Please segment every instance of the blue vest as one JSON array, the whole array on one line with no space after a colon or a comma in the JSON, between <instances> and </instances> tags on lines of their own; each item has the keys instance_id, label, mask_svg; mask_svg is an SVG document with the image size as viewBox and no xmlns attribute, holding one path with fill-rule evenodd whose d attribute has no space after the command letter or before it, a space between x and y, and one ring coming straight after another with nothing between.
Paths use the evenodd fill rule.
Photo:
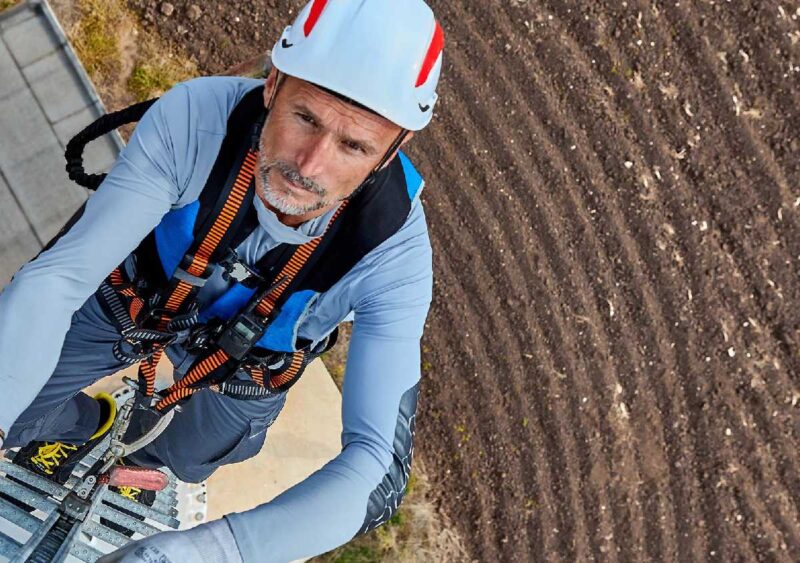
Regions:
<instances>
[{"instance_id":1,"label":"blue vest","mask_svg":"<svg viewBox=\"0 0 800 563\"><path fill-rule=\"evenodd\" d=\"M297 325L315 296L328 290L359 262L364 256L399 230L408 218L412 203L422 187L423 180L406 155L401 152L388 166L376 174L373 181L355 195L324 237L308 265L293 282L278 302L271 323L257 345L266 350L278 352L291 352L302 346L296 343ZM136 250L138 274L146 277L151 287L163 287L171 277L194 240L197 228L214 210L226 182L230 182L238 169L237 159L241 158L241 137L247 134L258 113L263 111L263 86L247 93L230 114L226 135L213 168L198 200L167 213L156 228L147 236ZM257 289L238 282L200 311L201 323L214 319L227 320L239 312ZM288 244L282 244L268 252L254 268L266 279L270 279L288 259L295 247ZM249 208L245 220L234 235L230 248L236 248L259 224L251 201L245 203Z\"/></svg>"}]
</instances>

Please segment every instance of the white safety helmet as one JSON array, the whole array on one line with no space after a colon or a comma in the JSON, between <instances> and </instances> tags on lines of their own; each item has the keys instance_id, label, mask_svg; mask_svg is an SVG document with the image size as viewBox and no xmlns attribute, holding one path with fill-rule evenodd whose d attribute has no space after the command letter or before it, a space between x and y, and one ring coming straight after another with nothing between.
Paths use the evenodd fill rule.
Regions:
<instances>
[{"instance_id":1,"label":"white safety helmet","mask_svg":"<svg viewBox=\"0 0 800 563\"><path fill-rule=\"evenodd\" d=\"M422 129L430 122L437 97L436 88L442 66L443 32L432 11L423 0L310 0L293 23L285 29L272 51L272 63L279 71L330 90L361 104L405 129L415 131Z\"/></svg>"}]
</instances>

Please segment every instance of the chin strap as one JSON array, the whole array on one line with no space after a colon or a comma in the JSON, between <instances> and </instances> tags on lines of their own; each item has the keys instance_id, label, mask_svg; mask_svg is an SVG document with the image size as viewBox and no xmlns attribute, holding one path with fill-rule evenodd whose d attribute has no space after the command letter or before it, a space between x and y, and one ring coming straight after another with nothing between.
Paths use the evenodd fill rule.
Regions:
<instances>
[{"instance_id":1,"label":"chin strap","mask_svg":"<svg viewBox=\"0 0 800 563\"><path fill-rule=\"evenodd\" d=\"M268 103L266 107L267 112L269 112L273 106L275 100L279 89L283 82L284 75L280 71L276 71L276 79L275 86L272 92Z\"/></svg>"},{"instance_id":2,"label":"chin strap","mask_svg":"<svg viewBox=\"0 0 800 563\"><path fill-rule=\"evenodd\" d=\"M376 174L381 170L393 154L400 146L409 133L409 130L403 129L398 135L384 154L380 161L373 169L361 184L345 199L350 200L368 186L374 182Z\"/></svg>"},{"instance_id":3,"label":"chin strap","mask_svg":"<svg viewBox=\"0 0 800 563\"><path fill-rule=\"evenodd\" d=\"M372 176L380 171L393 154L400 146L410 131L403 128L385 153L381 160L378 164L373 170L370 175Z\"/></svg>"}]
</instances>

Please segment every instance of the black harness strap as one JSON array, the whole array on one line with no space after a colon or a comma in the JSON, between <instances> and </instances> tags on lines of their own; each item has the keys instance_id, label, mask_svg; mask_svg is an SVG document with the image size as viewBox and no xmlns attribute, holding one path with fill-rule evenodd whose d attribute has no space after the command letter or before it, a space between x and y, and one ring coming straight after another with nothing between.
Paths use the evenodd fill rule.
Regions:
<instances>
[{"instance_id":1,"label":"black harness strap","mask_svg":"<svg viewBox=\"0 0 800 563\"><path fill-rule=\"evenodd\" d=\"M233 250L259 225L252 201L255 196L253 182L260 131L266 117L262 87L248 91L229 116L227 133L200 197L190 246L174 272L166 272L158 249L171 231L154 229L131 255L134 279L128 279L124 266L118 267L100 288L101 301L116 321L123 337L115 348L115 356L129 364L140 360L139 373L146 395L153 392L156 365L165 347L186 336L185 347L199 358L184 378L171 387L168 397L157 404L161 410L169 408L204 387L246 398L259 398L287 389L296 382L306 365L334 343L336 334L317 344L297 342L298 351L291 353L270 351L255 346L289 296L300 290L326 291L364 256L403 226L411 206L404 165L398 159L381 168L408 133L402 130L374 170L329 223L326 233L311 245L280 245L270 251L251 268L243 263ZM223 267L226 279L231 277L256 291L245 309L225 323L215 319L199 325L196 296L217 265ZM154 100L103 117L76 136L67 152L68 168L82 173L80 153L85 143L123 123L138 120ZM74 180L93 189L105 175L74 174ZM241 370L250 375L252 382L232 379Z\"/></svg>"},{"instance_id":2,"label":"black harness strap","mask_svg":"<svg viewBox=\"0 0 800 563\"><path fill-rule=\"evenodd\" d=\"M251 134L238 136L226 135L222 149L228 157L234 156L232 167L229 158L218 159L208 181L214 181L222 170L226 177L221 189L204 191L217 195L215 205L206 207L212 210L197 221L193 240L184 257L165 285L147 300L147 317L141 325L132 310L128 310L131 319L126 319L119 298L113 300L107 286L134 299L140 299L134 290L124 287L127 282L122 275L122 267L117 268L107 280L101 294L114 317L119 323L123 338L135 345L132 353L125 353L117 345L115 356L141 360L139 366L139 379L145 396L153 396L156 366L165 348L178 337L181 332L190 329L197 321L197 308L195 297L214 271L214 264L221 260L248 216L254 194L254 175L257 162L258 141L266 112L260 102L259 92L255 90L247 94L230 115L228 125L233 130L249 130ZM253 124L252 117L255 113L258 117Z\"/></svg>"}]
</instances>

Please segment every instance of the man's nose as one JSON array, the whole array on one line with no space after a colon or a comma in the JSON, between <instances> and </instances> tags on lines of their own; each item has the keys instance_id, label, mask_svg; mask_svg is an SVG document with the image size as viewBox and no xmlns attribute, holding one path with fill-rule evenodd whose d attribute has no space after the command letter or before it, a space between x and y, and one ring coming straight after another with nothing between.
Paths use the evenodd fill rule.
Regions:
<instances>
[{"instance_id":1,"label":"man's nose","mask_svg":"<svg viewBox=\"0 0 800 563\"><path fill-rule=\"evenodd\" d=\"M327 135L321 135L310 140L301 150L297 161L298 171L303 177L312 178L320 177L326 164L330 159L331 141Z\"/></svg>"}]
</instances>

